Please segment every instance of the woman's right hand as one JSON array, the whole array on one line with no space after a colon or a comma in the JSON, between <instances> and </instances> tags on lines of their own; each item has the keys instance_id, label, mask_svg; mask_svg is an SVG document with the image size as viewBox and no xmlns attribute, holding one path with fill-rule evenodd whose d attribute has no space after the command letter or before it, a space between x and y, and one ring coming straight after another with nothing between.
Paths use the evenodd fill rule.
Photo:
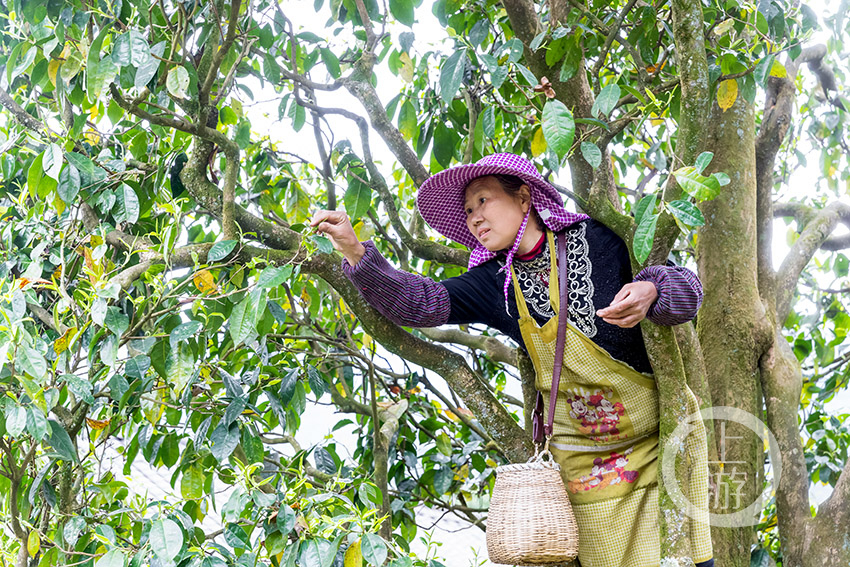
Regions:
<instances>
[{"instance_id":1,"label":"woman's right hand","mask_svg":"<svg viewBox=\"0 0 850 567\"><path fill-rule=\"evenodd\" d=\"M319 210L314 213L310 225L318 232L327 235L335 249L341 252L352 266L356 265L365 253L365 248L356 235L347 214L341 211L333 210Z\"/></svg>"}]
</instances>

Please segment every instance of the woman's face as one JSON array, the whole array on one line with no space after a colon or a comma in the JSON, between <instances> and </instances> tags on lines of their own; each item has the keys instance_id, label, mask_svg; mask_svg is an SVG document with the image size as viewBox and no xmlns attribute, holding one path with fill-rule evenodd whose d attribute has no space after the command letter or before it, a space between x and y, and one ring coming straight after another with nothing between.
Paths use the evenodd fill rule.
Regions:
<instances>
[{"instance_id":1,"label":"woman's face","mask_svg":"<svg viewBox=\"0 0 850 567\"><path fill-rule=\"evenodd\" d=\"M523 185L517 198L505 191L497 179L489 175L472 180L466 188L464 206L468 228L478 241L490 251L495 252L509 248L513 245L523 219L530 206L530 194L528 188Z\"/></svg>"}]
</instances>

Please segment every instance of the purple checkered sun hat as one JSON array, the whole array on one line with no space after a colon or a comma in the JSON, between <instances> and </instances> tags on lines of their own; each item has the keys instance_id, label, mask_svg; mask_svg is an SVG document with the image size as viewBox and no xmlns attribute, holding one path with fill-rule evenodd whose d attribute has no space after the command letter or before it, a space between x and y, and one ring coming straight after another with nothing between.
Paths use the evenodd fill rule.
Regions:
<instances>
[{"instance_id":1,"label":"purple checkered sun hat","mask_svg":"<svg viewBox=\"0 0 850 567\"><path fill-rule=\"evenodd\" d=\"M430 226L443 235L472 249L468 266L470 269L491 259L498 254L485 248L468 229L463 204L465 187L475 178L490 175L513 175L523 180L529 186L532 205L548 228L557 232L577 222L591 218L586 215L567 211L564 206L562 197L555 188L544 179L530 161L521 156L509 153L497 153L485 157L473 164L458 165L429 177L418 190L416 198L417 206L423 218ZM513 245L507 255L506 265L499 271L506 271L504 290L507 311L507 292L510 282L510 266L523 235L531 212L530 208L522 222Z\"/></svg>"}]
</instances>

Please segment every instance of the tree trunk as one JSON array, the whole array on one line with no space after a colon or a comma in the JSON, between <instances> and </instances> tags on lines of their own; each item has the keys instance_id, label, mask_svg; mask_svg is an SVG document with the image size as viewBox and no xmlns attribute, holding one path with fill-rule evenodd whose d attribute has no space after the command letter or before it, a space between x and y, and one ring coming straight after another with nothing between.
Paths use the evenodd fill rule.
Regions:
<instances>
[{"instance_id":1,"label":"tree trunk","mask_svg":"<svg viewBox=\"0 0 850 567\"><path fill-rule=\"evenodd\" d=\"M707 221L698 238L697 259L705 294L697 325L713 406L732 406L755 416L761 415L758 391L758 364L763 348L759 339L764 310L758 293L756 243L756 191L754 137L754 107L739 97L732 107L724 112L714 103L709 123L709 148L715 155L710 167L714 171L725 171L732 180L715 199L701 203L701 209ZM756 486L758 468L762 466L762 448L760 438L746 427L732 422L720 422L716 436L720 460L726 464L710 467L711 479L717 483L720 498L709 504L714 514L726 514L745 508L754 501L760 487ZM734 528L714 527L712 533L716 563L725 567L748 567L750 563L750 548L755 536L753 526Z\"/></svg>"}]
</instances>

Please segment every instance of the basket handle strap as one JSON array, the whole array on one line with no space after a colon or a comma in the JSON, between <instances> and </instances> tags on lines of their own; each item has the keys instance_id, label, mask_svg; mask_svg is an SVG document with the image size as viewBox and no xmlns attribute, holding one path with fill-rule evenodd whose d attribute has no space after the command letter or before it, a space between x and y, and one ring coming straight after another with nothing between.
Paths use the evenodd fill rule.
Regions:
<instances>
[{"instance_id":1,"label":"basket handle strap","mask_svg":"<svg viewBox=\"0 0 850 567\"><path fill-rule=\"evenodd\" d=\"M568 314L568 288L565 231L557 233L557 245L560 301L559 306L559 316L556 348L553 372L552 386L550 391L548 419L543 431L547 437L553 434L554 411L556 405L565 344L565 338Z\"/></svg>"}]
</instances>

